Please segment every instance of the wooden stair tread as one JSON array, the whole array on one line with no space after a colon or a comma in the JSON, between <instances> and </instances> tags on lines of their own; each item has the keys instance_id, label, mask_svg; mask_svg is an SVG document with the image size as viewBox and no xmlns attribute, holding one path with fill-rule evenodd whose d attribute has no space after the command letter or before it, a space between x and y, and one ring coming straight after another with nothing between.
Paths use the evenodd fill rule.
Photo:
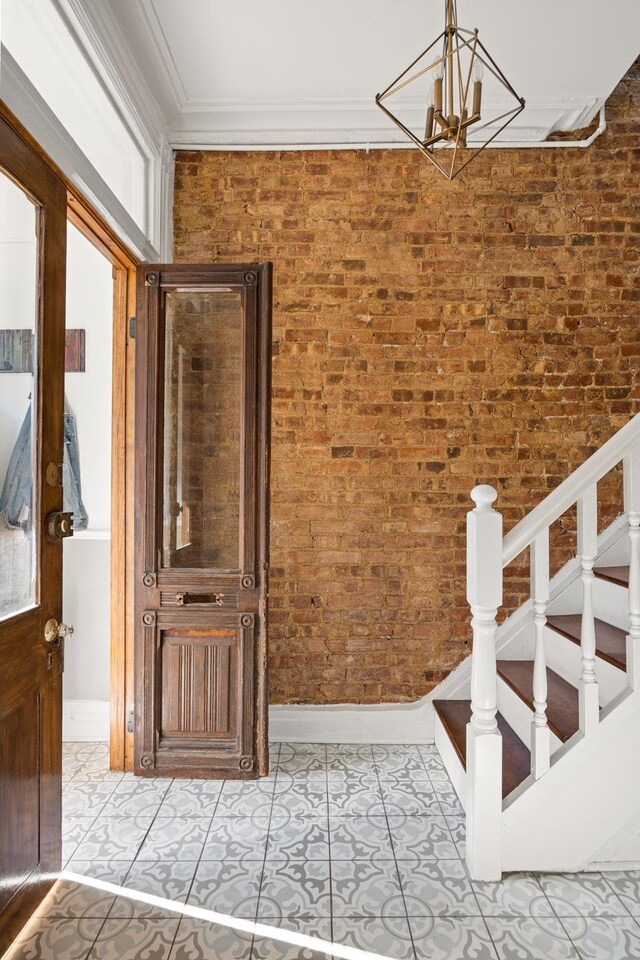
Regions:
<instances>
[{"instance_id":1,"label":"wooden stair tread","mask_svg":"<svg viewBox=\"0 0 640 960\"><path fill-rule=\"evenodd\" d=\"M597 655L622 671L626 671L626 635L625 631L595 617L596 643ZM547 616L548 626L580 646L581 624L581 614Z\"/></svg>"},{"instance_id":2,"label":"wooden stair tread","mask_svg":"<svg viewBox=\"0 0 640 960\"><path fill-rule=\"evenodd\" d=\"M506 797L529 776L531 764L530 752L499 712L497 718L498 727L502 735L503 761L502 797ZM471 717L471 702L467 700L435 700L434 707L443 724L464 768L466 769L466 729Z\"/></svg>"},{"instance_id":3,"label":"wooden stair tread","mask_svg":"<svg viewBox=\"0 0 640 960\"><path fill-rule=\"evenodd\" d=\"M578 690L552 670L547 669L547 722L553 733L564 743L579 729L579 711ZM533 661L519 660L501 660L497 662L498 673L518 696L533 710Z\"/></svg>"},{"instance_id":4,"label":"wooden stair tread","mask_svg":"<svg viewBox=\"0 0 640 960\"><path fill-rule=\"evenodd\" d=\"M596 577L623 586L628 587L629 581L629 565L625 566L615 566L594 568L593 572Z\"/></svg>"}]
</instances>

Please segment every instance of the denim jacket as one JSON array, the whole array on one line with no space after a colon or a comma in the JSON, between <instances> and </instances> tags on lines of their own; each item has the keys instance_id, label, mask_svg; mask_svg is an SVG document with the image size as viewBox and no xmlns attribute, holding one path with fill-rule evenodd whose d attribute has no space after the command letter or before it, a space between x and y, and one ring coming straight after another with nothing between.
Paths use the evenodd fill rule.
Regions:
<instances>
[{"instance_id":1,"label":"denim jacket","mask_svg":"<svg viewBox=\"0 0 640 960\"><path fill-rule=\"evenodd\" d=\"M0 510L10 528L29 530L31 525L32 478L31 471L31 405L25 417L10 459L0 499ZM79 457L75 420L65 400L64 427L64 453L62 469L64 510L72 513L72 525L74 530L82 530L88 526L88 516L82 502ZM26 520L20 521L25 507L30 511Z\"/></svg>"}]
</instances>

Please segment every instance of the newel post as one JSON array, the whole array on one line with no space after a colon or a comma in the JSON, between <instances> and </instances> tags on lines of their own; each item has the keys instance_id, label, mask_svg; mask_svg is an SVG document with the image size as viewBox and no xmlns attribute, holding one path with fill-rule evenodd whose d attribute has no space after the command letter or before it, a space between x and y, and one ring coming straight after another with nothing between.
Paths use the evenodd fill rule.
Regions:
<instances>
[{"instance_id":1,"label":"newel post","mask_svg":"<svg viewBox=\"0 0 640 960\"><path fill-rule=\"evenodd\" d=\"M501 840L502 830L502 738L497 725L497 682L495 641L497 611L502 602L502 516L491 507L497 496L496 489L487 485L479 485L472 490L471 497L476 506L467 516L467 599L471 607L473 639L471 685L471 720L467 727L467 828L466 855L471 877L477 880L499 880L502 872Z\"/></svg>"},{"instance_id":2,"label":"newel post","mask_svg":"<svg viewBox=\"0 0 640 960\"><path fill-rule=\"evenodd\" d=\"M640 445L635 445L624 458L624 505L627 516L630 545L629 584L628 588L630 629L627 638L627 680L632 689L640 689Z\"/></svg>"}]
</instances>

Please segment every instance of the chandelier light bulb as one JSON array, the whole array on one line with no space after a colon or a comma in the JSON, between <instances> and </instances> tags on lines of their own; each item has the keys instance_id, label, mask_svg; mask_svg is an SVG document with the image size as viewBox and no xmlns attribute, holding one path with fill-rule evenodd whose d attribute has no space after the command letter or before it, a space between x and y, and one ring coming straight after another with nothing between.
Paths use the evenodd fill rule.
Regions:
<instances>
[{"instance_id":1,"label":"chandelier light bulb","mask_svg":"<svg viewBox=\"0 0 640 960\"><path fill-rule=\"evenodd\" d=\"M431 72L434 81L437 80L442 80L444 76L444 61L441 59L435 59L433 62Z\"/></svg>"},{"instance_id":2,"label":"chandelier light bulb","mask_svg":"<svg viewBox=\"0 0 640 960\"><path fill-rule=\"evenodd\" d=\"M474 82L482 82L484 75L484 65L477 55L474 59L473 70L473 78Z\"/></svg>"}]
</instances>

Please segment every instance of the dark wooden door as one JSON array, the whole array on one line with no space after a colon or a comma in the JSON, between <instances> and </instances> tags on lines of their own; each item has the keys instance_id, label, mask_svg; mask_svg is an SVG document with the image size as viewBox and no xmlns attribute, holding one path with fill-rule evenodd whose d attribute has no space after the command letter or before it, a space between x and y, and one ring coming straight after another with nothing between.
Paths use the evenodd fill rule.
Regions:
<instances>
[{"instance_id":1,"label":"dark wooden door","mask_svg":"<svg viewBox=\"0 0 640 960\"><path fill-rule=\"evenodd\" d=\"M266 632L268 573L268 459L271 335L271 265L146 265L139 268L136 332L136 507L135 769L138 774L249 779L268 773Z\"/></svg>"},{"instance_id":2,"label":"dark wooden door","mask_svg":"<svg viewBox=\"0 0 640 960\"><path fill-rule=\"evenodd\" d=\"M51 621L62 619L62 543L47 534L47 516L62 510L63 397L65 318L66 191L55 175L7 123L0 118L0 301L2 308L0 343L0 942L0 955L50 886L52 872L59 869L61 852L61 711L62 640L51 629Z\"/></svg>"}]
</instances>

